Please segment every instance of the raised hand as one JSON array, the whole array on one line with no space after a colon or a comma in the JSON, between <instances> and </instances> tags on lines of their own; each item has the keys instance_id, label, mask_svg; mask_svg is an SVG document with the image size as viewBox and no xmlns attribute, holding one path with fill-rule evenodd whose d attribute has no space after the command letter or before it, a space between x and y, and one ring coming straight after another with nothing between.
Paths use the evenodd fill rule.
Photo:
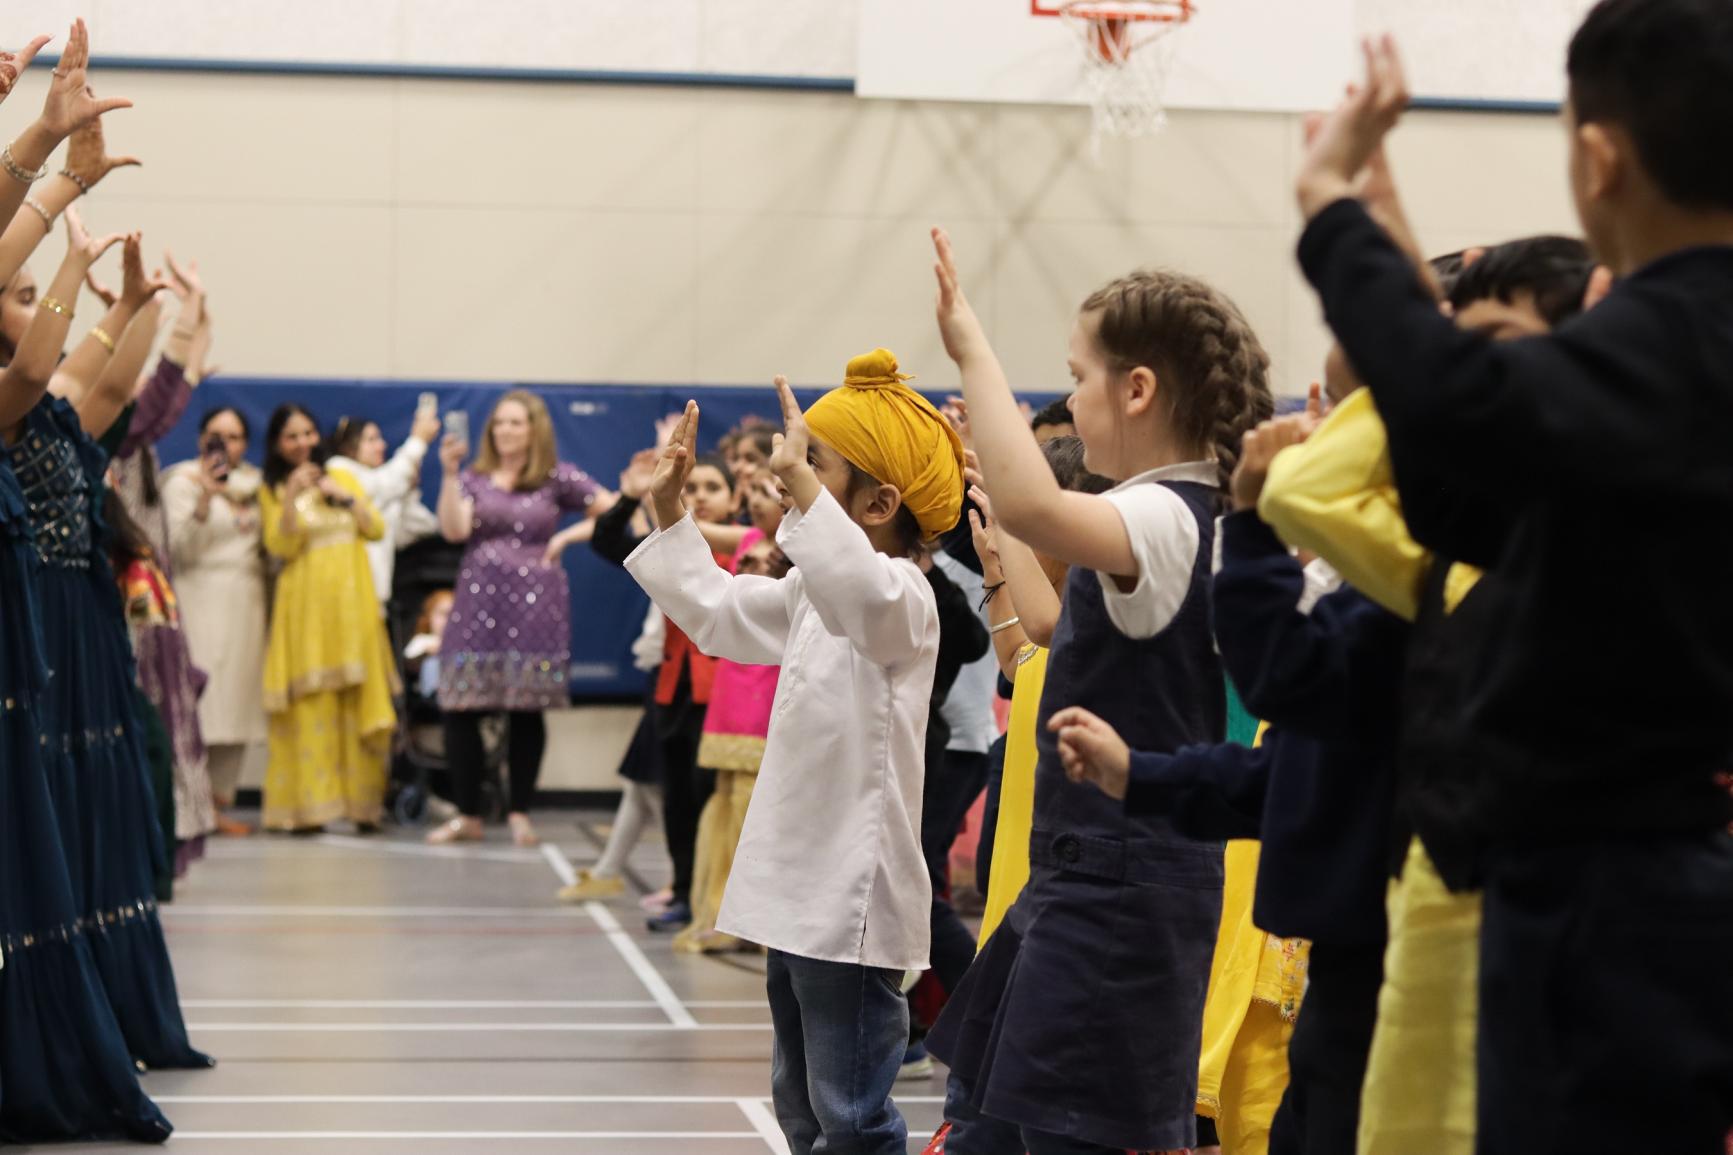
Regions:
<instances>
[{"instance_id":1,"label":"raised hand","mask_svg":"<svg viewBox=\"0 0 1733 1155\"><path fill-rule=\"evenodd\" d=\"M104 304L105 308L112 308L119 299L119 294L108 285L97 278L93 268L86 273L85 281L86 285ZM69 207L66 212L69 217L73 210ZM116 234L117 237L123 238L123 234Z\"/></svg>"},{"instance_id":2,"label":"raised hand","mask_svg":"<svg viewBox=\"0 0 1733 1155\"><path fill-rule=\"evenodd\" d=\"M935 274L938 282L936 312L941 335L948 354L960 366L975 357L991 352L984 330L963 292L950 239L943 229L935 228L931 232L936 254Z\"/></svg>"},{"instance_id":3,"label":"raised hand","mask_svg":"<svg viewBox=\"0 0 1733 1155\"><path fill-rule=\"evenodd\" d=\"M432 446L439 436L442 425L441 420L436 411L426 411L418 409L412 423L410 435L426 445Z\"/></svg>"},{"instance_id":4,"label":"raised hand","mask_svg":"<svg viewBox=\"0 0 1733 1155\"><path fill-rule=\"evenodd\" d=\"M135 156L112 157L107 154L105 138L101 118L92 118L77 128L72 134L67 153L66 170L86 193L116 168L138 166L143 162Z\"/></svg>"},{"instance_id":5,"label":"raised hand","mask_svg":"<svg viewBox=\"0 0 1733 1155\"><path fill-rule=\"evenodd\" d=\"M171 286L159 270L147 276L142 259L142 233L135 232L126 237L123 252L123 284L120 296L120 303L136 309L140 308L159 292L167 289Z\"/></svg>"},{"instance_id":6,"label":"raised hand","mask_svg":"<svg viewBox=\"0 0 1733 1155\"><path fill-rule=\"evenodd\" d=\"M207 293L199 274L197 261L189 261L185 266L179 265L170 250L164 249L164 259L172 280L171 288L177 298L184 300L191 296L204 297Z\"/></svg>"},{"instance_id":7,"label":"raised hand","mask_svg":"<svg viewBox=\"0 0 1733 1155\"><path fill-rule=\"evenodd\" d=\"M683 414L670 433L667 444L659 455L650 486L657 525L664 530L671 528L685 516L682 496L686 482L696 462L696 443L700 409L695 401L689 401Z\"/></svg>"},{"instance_id":8,"label":"raised hand","mask_svg":"<svg viewBox=\"0 0 1733 1155\"><path fill-rule=\"evenodd\" d=\"M989 513L985 513L983 507L968 510L968 516L974 548L982 566L983 576L987 585L996 585L1004 580L1002 564L1000 558L996 530ZM972 500L975 491L971 489Z\"/></svg>"},{"instance_id":9,"label":"raised hand","mask_svg":"<svg viewBox=\"0 0 1733 1155\"><path fill-rule=\"evenodd\" d=\"M0 50L0 102L4 101L11 93L20 77L29 66L39 51L50 42L51 36L40 36L33 40L23 49L16 53L9 51Z\"/></svg>"},{"instance_id":10,"label":"raised hand","mask_svg":"<svg viewBox=\"0 0 1733 1155\"><path fill-rule=\"evenodd\" d=\"M1308 220L1335 200L1355 194L1357 181L1410 102L1407 81L1393 37L1386 36L1376 40L1368 39L1362 44L1367 70L1364 84L1350 89L1346 98L1336 110L1316 123L1300 168L1298 191L1301 209Z\"/></svg>"},{"instance_id":11,"label":"raised hand","mask_svg":"<svg viewBox=\"0 0 1733 1155\"><path fill-rule=\"evenodd\" d=\"M81 17L73 23L66 48L62 53L45 101L40 124L58 139L65 139L78 129L110 111L131 107L131 101L124 98L97 99L88 86L89 34Z\"/></svg>"},{"instance_id":12,"label":"raised hand","mask_svg":"<svg viewBox=\"0 0 1733 1155\"><path fill-rule=\"evenodd\" d=\"M467 445L460 439L452 435L447 435L441 442L438 455L444 473L449 477L457 475L467 450Z\"/></svg>"},{"instance_id":13,"label":"raised hand","mask_svg":"<svg viewBox=\"0 0 1733 1155\"><path fill-rule=\"evenodd\" d=\"M1061 710L1049 721L1048 730L1058 735L1061 763L1069 779L1074 782L1090 782L1114 799L1124 799L1129 785L1130 749L1114 728L1096 715L1078 706Z\"/></svg>"},{"instance_id":14,"label":"raised hand","mask_svg":"<svg viewBox=\"0 0 1733 1155\"><path fill-rule=\"evenodd\" d=\"M785 511L782 495L773 479L768 476L761 476L754 480L747 489L746 496L747 508L753 525L768 537L774 539Z\"/></svg>"},{"instance_id":15,"label":"raised hand","mask_svg":"<svg viewBox=\"0 0 1733 1155\"><path fill-rule=\"evenodd\" d=\"M784 432L773 436L773 450L769 464L773 473L786 482L790 474L804 468L809 468L810 435L801 409L785 376L777 375L773 382L778 394L784 422Z\"/></svg>"},{"instance_id":16,"label":"raised hand","mask_svg":"<svg viewBox=\"0 0 1733 1155\"><path fill-rule=\"evenodd\" d=\"M68 236L68 259L82 262L86 269L86 278L108 307L112 307L118 298L95 282L89 269L110 247L127 239L124 233L115 233L93 240L86 231L79 213L70 205L64 212Z\"/></svg>"},{"instance_id":17,"label":"raised hand","mask_svg":"<svg viewBox=\"0 0 1733 1155\"><path fill-rule=\"evenodd\" d=\"M973 438L967 404L964 398L957 396L948 396L940 409L941 413L957 432L966 451L973 451Z\"/></svg>"},{"instance_id":18,"label":"raised hand","mask_svg":"<svg viewBox=\"0 0 1733 1155\"><path fill-rule=\"evenodd\" d=\"M1274 459L1282 450L1307 440L1319 425L1319 418L1308 412L1267 420L1247 433L1243 441L1241 455L1230 482L1230 492L1235 510L1256 509Z\"/></svg>"},{"instance_id":19,"label":"raised hand","mask_svg":"<svg viewBox=\"0 0 1733 1155\"><path fill-rule=\"evenodd\" d=\"M648 494L655 479L657 468L664 451L659 448L639 451L633 456L626 469L619 476L619 489L622 496L640 500ZM670 426L667 437L671 440L675 426Z\"/></svg>"}]
</instances>

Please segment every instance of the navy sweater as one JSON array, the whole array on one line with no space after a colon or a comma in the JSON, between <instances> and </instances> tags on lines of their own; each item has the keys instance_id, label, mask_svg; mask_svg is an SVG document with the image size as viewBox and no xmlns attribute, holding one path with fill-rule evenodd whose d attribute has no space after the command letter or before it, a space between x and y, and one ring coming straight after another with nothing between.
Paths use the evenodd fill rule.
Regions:
<instances>
[{"instance_id":1,"label":"navy sweater","mask_svg":"<svg viewBox=\"0 0 1733 1155\"><path fill-rule=\"evenodd\" d=\"M1500 343L1458 329L1421 290L1407 261L1359 203L1345 199L1317 214L1300 241L1301 264L1322 298L1328 322L1377 401L1405 508L1439 488L1507 510L1506 523L1483 535L1417 517L1415 535L1438 554L1491 565L1500 578L1462 662L1468 692L1456 728L1488 791L1473 834L1488 847L1610 834L1714 830L1733 820L1733 801L1714 777L1733 763L1733 405L1733 247L1698 247L1665 256L1626 276L1601 304L1544 336Z\"/></svg>"},{"instance_id":2,"label":"navy sweater","mask_svg":"<svg viewBox=\"0 0 1733 1155\"><path fill-rule=\"evenodd\" d=\"M1262 845L1253 922L1271 934L1346 945L1377 944L1385 939L1384 897L1394 793L1395 728L1407 626L1349 588L1327 595L1307 615L1297 607L1305 584L1301 567L1253 512L1223 520L1223 566L1214 583L1215 629L1224 664L1249 710L1272 724L1255 750L1229 744L1186 748L1172 755L1134 754L1127 808L1164 810L1192 837L1261 838Z\"/></svg>"}]
</instances>

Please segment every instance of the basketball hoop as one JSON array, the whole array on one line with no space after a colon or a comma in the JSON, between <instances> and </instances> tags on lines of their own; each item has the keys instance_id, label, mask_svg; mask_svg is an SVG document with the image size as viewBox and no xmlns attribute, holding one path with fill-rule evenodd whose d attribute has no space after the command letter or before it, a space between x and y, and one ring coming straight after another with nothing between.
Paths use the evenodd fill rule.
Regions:
<instances>
[{"instance_id":1,"label":"basketball hoop","mask_svg":"<svg viewBox=\"0 0 1733 1155\"><path fill-rule=\"evenodd\" d=\"M1173 54L1172 32L1190 21L1196 9L1195 0L1073 0L1058 9L1066 25L1077 34L1085 55L1085 74L1090 86L1093 115L1092 144L1097 153L1105 137L1135 137L1158 132L1166 123L1163 96Z\"/></svg>"}]
</instances>

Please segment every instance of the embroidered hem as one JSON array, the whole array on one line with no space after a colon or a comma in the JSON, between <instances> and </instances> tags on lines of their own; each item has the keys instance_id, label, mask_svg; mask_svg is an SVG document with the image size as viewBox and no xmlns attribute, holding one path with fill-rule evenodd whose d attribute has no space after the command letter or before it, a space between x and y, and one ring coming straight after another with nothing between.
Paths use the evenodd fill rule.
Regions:
<instances>
[{"instance_id":1,"label":"embroidered hem","mask_svg":"<svg viewBox=\"0 0 1733 1155\"><path fill-rule=\"evenodd\" d=\"M706 770L757 773L761 766L766 746L766 738L754 736L716 733L706 733L702 735L697 757L697 765Z\"/></svg>"},{"instance_id":2,"label":"embroidered hem","mask_svg":"<svg viewBox=\"0 0 1733 1155\"><path fill-rule=\"evenodd\" d=\"M363 684L367 675L364 663L357 662L316 671L291 680L285 690L267 687L262 695L266 712L282 712L288 709L293 701L318 693L345 689Z\"/></svg>"}]
</instances>

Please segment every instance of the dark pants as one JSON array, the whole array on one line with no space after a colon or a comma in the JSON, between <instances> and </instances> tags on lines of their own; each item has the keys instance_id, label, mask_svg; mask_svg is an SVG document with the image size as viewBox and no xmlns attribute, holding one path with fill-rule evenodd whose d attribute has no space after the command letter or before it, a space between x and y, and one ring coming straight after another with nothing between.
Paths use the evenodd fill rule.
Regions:
<instances>
[{"instance_id":1,"label":"dark pants","mask_svg":"<svg viewBox=\"0 0 1733 1155\"><path fill-rule=\"evenodd\" d=\"M1290 1082L1272 1124L1270 1155L1331 1155L1355 1151L1362 1088L1372 1039L1383 972L1383 945L1343 946L1314 942L1310 953L1309 982L1289 1046Z\"/></svg>"},{"instance_id":2,"label":"dark pants","mask_svg":"<svg viewBox=\"0 0 1733 1155\"><path fill-rule=\"evenodd\" d=\"M907 1006L901 991L902 972L810 959L773 950L767 953L767 988L774 1035L773 1100L778 1120L793 1155L906 1155L907 1127L890 1098L908 1039Z\"/></svg>"},{"instance_id":3,"label":"dark pants","mask_svg":"<svg viewBox=\"0 0 1733 1155\"><path fill-rule=\"evenodd\" d=\"M447 755L453 777L454 803L463 815L474 817L480 815L482 782L488 768L486 752L480 729L483 712L447 711L444 716ZM509 812L526 813L533 804L539 772L546 745L545 720L540 712L517 711L508 713L507 759L509 772Z\"/></svg>"},{"instance_id":4,"label":"dark pants","mask_svg":"<svg viewBox=\"0 0 1733 1155\"><path fill-rule=\"evenodd\" d=\"M986 784L988 755L961 751L946 751L938 761L938 771L928 773L924 782L921 842L932 885L931 929L931 970L947 995L953 991L975 957L976 938L950 904L949 856L969 810Z\"/></svg>"},{"instance_id":5,"label":"dark pants","mask_svg":"<svg viewBox=\"0 0 1733 1155\"><path fill-rule=\"evenodd\" d=\"M1024 1155L1025 1149L1020 1128L1016 1125L983 1114L972 1105L970 1087L958 1076L952 1073L947 1080L944 1117L950 1128L944 1147L945 1155Z\"/></svg>"},{"instance_id":6,"label":"dark pants","mask_svg":"<svg viewBox=\"0 0 1733 1155\"><path fill-rule=\"evenodd\" d=\"M994 850L1007 743L1007 736L1001 735L988 751L988 768L981 831L976 860L976 888L983 897L989 893L992 855Z\"/></svg>"},{"instance_id":7,"label":"dark pants","mask_svg":"<svg viewBox=\"0 0 1733 1155\"><path fill-rule=\"evenodd\" d=\"M1725 1155L1726 1134L1733 1125L1733 834L1610 839L1498 854L1488 866L1481 951L1478 1150L1483 1155L1618 1151L1666 1152L1670 1155Z\"/></svg>"},{"instance_id":8,"label":"dark pants","mask_svg":"<svg viewBox=\"0 0 1733 1155\"><path fill-rule=\"evenodd\" d=\"M703 705L688 703L675 708L675 714L664 722L659 733L661 762L663 771L663 824L673 871L671 886L674 903L689 905L695 861L696 838L701 814L714 789L715 773L697 768L697 758L706 710Z\"/></svg>"},{"instance_id":9,"label":"dark pants","mask_svg":"<svg viewBox=\"0 0 1733 1155\"><path fill-rule=\"evenodd\" d=\"M1129 1155L1122 1149L1103 1146L1065 1136L1053 1135L1024 1128L1022 1132L1023 1143L1028 1155Z\"/></svg>"}]
</instances>

